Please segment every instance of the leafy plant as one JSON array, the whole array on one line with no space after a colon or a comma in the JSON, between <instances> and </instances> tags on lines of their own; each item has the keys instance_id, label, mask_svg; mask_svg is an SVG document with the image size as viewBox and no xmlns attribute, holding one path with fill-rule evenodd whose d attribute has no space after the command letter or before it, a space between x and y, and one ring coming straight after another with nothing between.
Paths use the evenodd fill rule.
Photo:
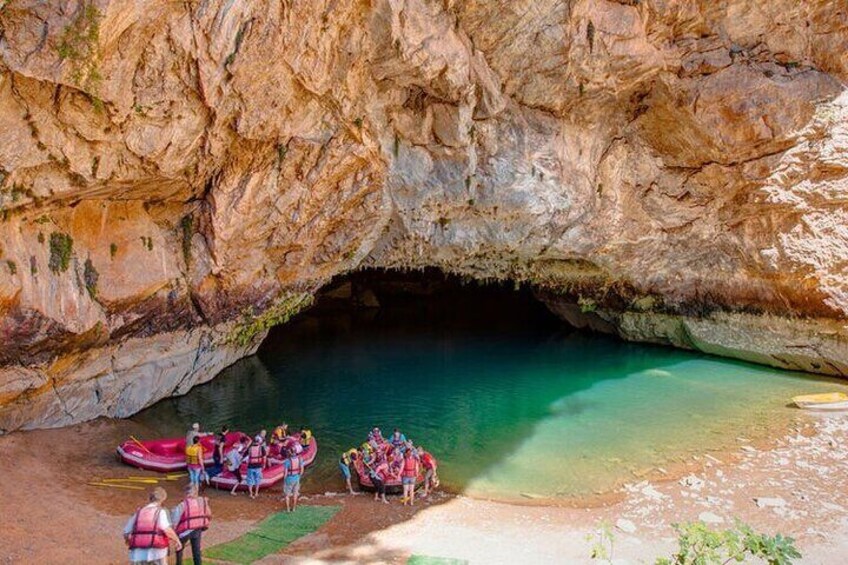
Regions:
<instances>
[{"instance_id":1,"label":"leafy plant","mask_svg":"<svg viewBox=\"0 0 848 565\"><path fill-rule=\"evenodd\" d=\"M593 533L586 536L587 541L593 542L591 549L591 559L602 560L611 563L614 550L615 535L613 534L612 525L605 521L600 524L598 529Z\"/></svg>"},{"instance_id":2,"label":"leafy plant","mask_svg":"<svg viewBox=\"0 0 848 565\"><path fill-rule=\"evenodd\" d=\"M194 231L194 221L193 216L190 214L185 216L181 219L182 241L182 249L185 262L188 267L191 261L191 250L192 238Z\"/></svg>"},{"instance_id":3,"label":"leafy plant","mask_svg":"<svg viewBox=\"0 0 848 565\"><path fill-rule=\"evenodd\" d=\"M580 296L578 299L578 304L580 308L582 313L588 313L596 311L598 304L594 299Z\"/></svg>"},{"instance_id":4,"label":"leafy plant","mask_svg":"<svg viewBox=\"0 0 848 565\"><path fill-rule=\"evenodd\" d=\"M97 285L99 278L99 273L95 268L90 258L85 261L84 267L83 280L87 291L92 299L95 299L97 294Z\"/></svg>"},{"instance_id":5,"label":"leafy plant","mask_svg":"<svg viewBox=\"0 0 848 565\"><path fill-rule=\"evenodd\" d=\"M657 559L655 565L723 565L727 563L749 561L752 557L772 565L790 565L793 559L802 557L795 546L793 538L777 534L772 536L754 531L752 527L738 520L733 528L717 531L711 529L702 522L675 524L674 527L678 535L678 551L671 556Z\"/></svg>"},{"instance_id":6,"label":"leafy plant","mask_svg":"<svg viewBox=\"0 0 848 565\"><path fill-rule=\"evenodd\" d=\"M73 249L73 240L70 235L58 232L53 232L50 236L50 256L48 265L51 271L57 274L63 272L68 270Z\"/></svg>"}]
</instances>

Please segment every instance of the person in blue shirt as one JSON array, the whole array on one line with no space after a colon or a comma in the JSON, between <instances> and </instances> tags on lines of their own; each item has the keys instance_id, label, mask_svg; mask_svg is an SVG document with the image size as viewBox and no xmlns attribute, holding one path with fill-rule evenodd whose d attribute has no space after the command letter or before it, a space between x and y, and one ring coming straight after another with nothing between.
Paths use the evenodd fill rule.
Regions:
<instances>
[{"instance_id":1,"label":"person in blue shirt","mask_svg":"<svg viewBox=\"0 0 848 565\"><path fill-rule=\"evenodd\" d=\"M404 434L399 431L396 427L390 439L390 441L394 448L403 451L407 440Z\"/></svg>"}]
</instances>

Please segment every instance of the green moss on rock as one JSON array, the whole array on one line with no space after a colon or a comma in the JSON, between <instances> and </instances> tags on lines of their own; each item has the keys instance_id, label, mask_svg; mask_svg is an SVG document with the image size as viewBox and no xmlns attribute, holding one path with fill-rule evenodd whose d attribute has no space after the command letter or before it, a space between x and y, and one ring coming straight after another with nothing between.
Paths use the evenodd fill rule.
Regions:
<instances>
[{"instance_id":1,"label":"green moss on rock","mask_svg":"<svg viewBox=\"0 0 848 565\"><path fill-rule=\"evenodd\" d=\"M225 342L245 347L253 343L257 337L273 327L287 322L295 315L308 307L313 303L314 297L308 293L287 294L257 316L250 307L244 314L242 321L237 324L226 338Z\"/></svg>"}]
</instances>

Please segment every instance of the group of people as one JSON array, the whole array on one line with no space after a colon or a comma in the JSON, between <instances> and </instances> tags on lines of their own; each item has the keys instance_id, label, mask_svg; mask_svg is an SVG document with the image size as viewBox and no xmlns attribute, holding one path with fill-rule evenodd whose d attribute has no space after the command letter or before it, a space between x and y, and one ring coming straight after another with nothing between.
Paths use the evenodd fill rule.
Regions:
<instances>
[{"instance_id":1,"label":"group of people","mask_svg":"<svg viewBox=\"0 0 848 565\"><path fill-rule=\"evenodd\" d=\"M240 484L246 484L251 498L257 498L265 469L271 458L281 461L284 469L283 490L287 511L293 512L297 507L304 461L300 454L310 447L313 438L310 430L302 428L296 437L289 434L287 423L276 426L268 440L266 429L262 430L252 438L244 435L233 441L228 427L224 426L214 439L211 465L207 466L201 439L214 434L202 432L197 422L187 432L185 454L189 480L184 499L170 511L163 506L168 494L160 487L153 488L149 496L148 503L135 512L124 527L124 539L130 551L130 562L166 565L170 542L176 546L176 564L181 565L184 547L190 543L194 564L201 565L201 535L209 526L212 515L208 499L199 494L203 482L227 470L236 478L231 492L234 496ZM423 498L439 485L436 459L421 446L417 446L396 428L388 439L384 438L379 428L373 428L364 444L341 453L339 465L350 493L355 494L351 481L351 468L360 464L375 488L374 499L386 503L386 484L400 481L403 488L403 505L414 505L417 479L423 470ZM246 463L246 473L243 477L242 468Z\"/></svg>"},{"instance_id":2,"label":"group of people","mask_svg":"<svg viewBox=\"0 0 848 565\"><path fill-rule=\"evenodd\" d=\"M374 500L389 503L386 497L387 483L400 481L402 488L402 504L414 506L417 478L423 472L423 490L422 497L428 496L431 490L438 486L437 462L434 457L421 446L415 446L397 427L388 439L384 438L380 429L376 427L369 432L368 439L358 448L352 448L342 453L339 463L339 467L350 493L355 493L351 481L351 466L361 465L375 488Z\"/></svg>"},{"instance_id":3,"label":"group of people","mask_svg":"<svg viewBox=\"0 0 848 565\"><path fill-rule=\"evenodd\" d=\"M207 469L201 439L211 434L201 432L199 424L195 423L186 435L186 461L190 484L195 484L199 489L202 479L208 480L219 474L225 469L235 477L235 483L231 491L231 495L236 495L240 484L247 484L248 493L251 498L257 498L263 477L263 470L267 468L272 458L282 461L284 472L284 480L283 489L287 510L292 511L296 510L300 489L300 480L305 466L301 455L310 445L313 439L311 430L301 426L297 439L289 434L287 423L279 424L273 431L269 441L267 431L263 429L252 438L245 436L240 437L227 448L229 428L225 425L215 437L213 448L213 465ZM246 463L246 473L242 474L242 468Z\"/></svg>"},{"instance_id":4,"label":"group of people","mask_svg":"<svg viewBox=\"0 0 848 565\"><path fill-rule=\"evenodd\" d=\"M170 542L176 546L176 565L182 565L184 547L190 544L192 553L193 564L201 565L201 536L211 522L212 514L208 499L199 495L195 484L191 483L186 487L184 499L169 512L163 505L168 495L162 487L155 487L150 493L147 504L136 511L126 524L124 530L124 539L129 549L129 560L133 563L149 563L166 565Z\"/></svg>"}]
</instances>

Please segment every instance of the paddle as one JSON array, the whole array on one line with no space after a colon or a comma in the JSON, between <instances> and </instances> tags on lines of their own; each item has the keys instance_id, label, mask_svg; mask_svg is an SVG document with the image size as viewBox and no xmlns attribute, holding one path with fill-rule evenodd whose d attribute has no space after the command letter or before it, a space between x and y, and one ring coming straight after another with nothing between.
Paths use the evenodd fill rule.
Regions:
<instances>
[{"instance_id":1,"label":"paddle","mask_svg":"<svg viewBox=\"0 0 848 565\"><path fill-rule=\"evenodd\" d=\"M149 454L153 453L142 443L136 438L132 435L130 435L130 439L143 449L143 450Z\"/></svg>"}]
</instances>

